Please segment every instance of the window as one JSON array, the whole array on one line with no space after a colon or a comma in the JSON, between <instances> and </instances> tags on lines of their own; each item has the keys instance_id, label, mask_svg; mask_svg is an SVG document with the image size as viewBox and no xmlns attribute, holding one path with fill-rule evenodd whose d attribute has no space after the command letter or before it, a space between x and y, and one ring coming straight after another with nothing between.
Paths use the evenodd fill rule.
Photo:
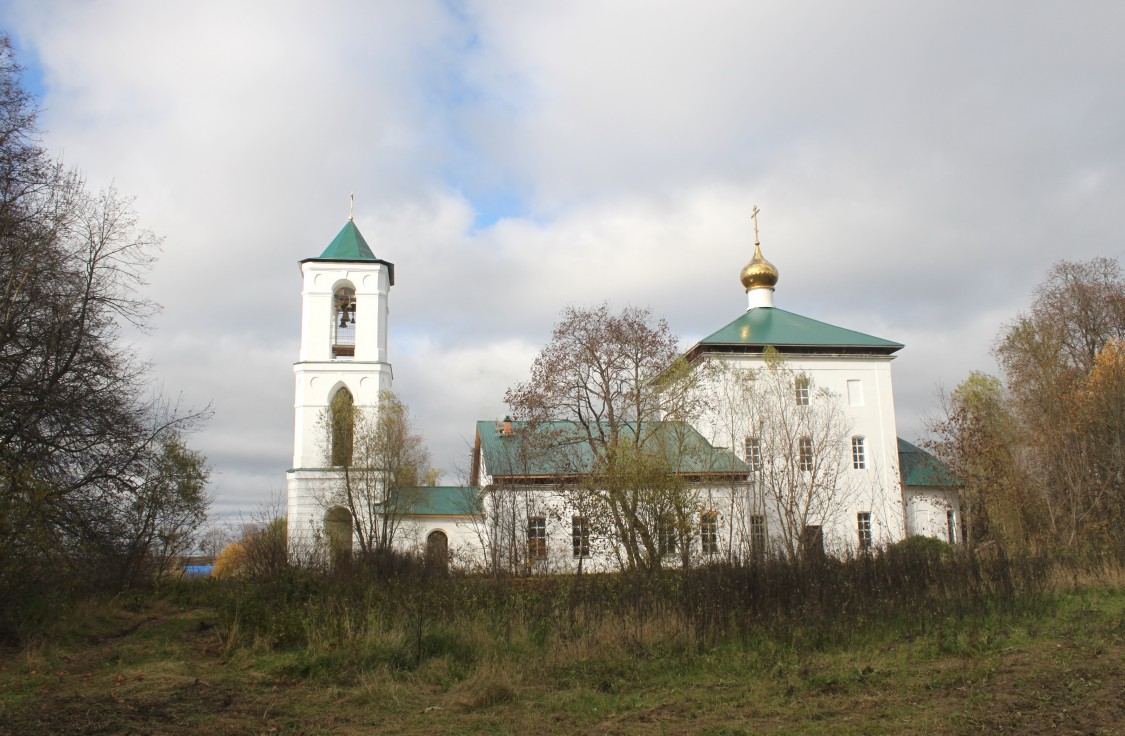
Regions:
<instances>
[{"instance_id":1,"label":"window","mask_svg":"<svg viewBox=\"0 0 1125 736\"><path fill-rule=\"evenodd\" d=\"M811 437L801 437L798 441L798 462L800 471L808 472L813 470L813 450Z\"/></svg>"},{"instance_id":2,"label":"window","mask_svg":"<svg viewBox=\"0 0 1125 736\"><path fill-rule=\"evenodd\" d=\"M800 376L795 379L795 396L796 404L800 406L805 406L809 405L810 393L810 382L808 377Z\"/></svg>"},{"instance_id":3,"label":"window","mask_svg":"<svg viewBox=\"0 0 1125 736\"><path fill-rule=\"evenodd\" d=\"M701 518L701 542L703 554L708 556L718 554L719 550L718 533L718 516L716 511L708 511L703 514Z\"/></svg>"},{"instance_id":4,"label":"window","mask_svg":"<svg viewBox=\"0 0 1125 736\"><path fill-rule=\"evenodd\" d=\"M540 517L528 517L528 524L527 532L528 540L528 557L529 561L535 561L546 560L547 554L546 517L538 516Z\"/></svg>"},{"instance_id":5,"label":"window","mask_svg":"<svg viewBox=\"0 0 1125 736\"><path fill-rule=\"evenodd\" d=\"M870 550L872 545L872 538L871 515L869 512L859 512L857 516L858 518L858 530L859 546L860 550L865 551Z\"/></svg>"},{"instance_id":6,"label":"window","mask_svg":"<svg viewBox=\"0 0 1125 736\"><path fill-rule=\"evenodd\" d=\"M759 438L755 437L748 437L744 439L745 458L751 472L759 472L761 469L761 442Z\"/></svg>"},{"instance_id":7,"label":"window","mask_svg":"<svg viewBox=\"0 0 1125 736\"><path fill-rule=\"evenodd\" d=\"M354 288L343 286L337 289L333 297L333 305L331 316L332 358L350 359L354 357L355 351L356 298Z\"/></svg>"},{"instance_id":8,"label":"window","mask_svg":"<svg viewBox=\"0 0 1125 736\"><path fill-rule=\"evenodd\" d=\"M765 553L767 546L767 537L766 520L764 515L751 515L750 520L751 550L756 556L760 556Z\"/></svg>"},{"instance_id":9,"label":"window","mask_svg":"<svg viewBox=\"0 0 1125 736\"><path fill-rule=\"evenodd\" d=\"M851 440L853 468L859 470L865 469L865 456L864 437L858 436L853 436Z\"/></svg>"},{"instance_id":10,"label":"window","mask_svg":"<svg viewBox=\"0 0 1125 736\"><path fill-rule=\"evenodd\" d=\"M352 395L346 388L340 388L335 394L330 402L329 413L331 444L331 461L333 466L348 466L352 465L353 447L354 423L355 410Z\"/></svg>"},{"instance_id":11,"label":"window","mask_svg":"<svg viewBox=\"0 0 1125 736\"><path fill-rule=\"evenodd\" d=\"M658 528L658 551L661 556L675 555L677 551L677 530L675 522L670 519L665 519L660 521Z\"/></svg>"},{"instance_id":12,"label":"window","mask_svg":"<svg viewBox=\"0 0 1125 736\"><path fill-rule=\"evenodd\" d=\"M588 520L585 517L579 516L572 516L572 537L573 557L578 558L586 558L590 556L589 532Z\"/></svg>"},{"instance_id":13,"label":"window","mask_svg":"<svg viewBox=\"0 0 1125 736\"><path fill-rule=\"evenodd\" d=\"M946 513L947 529L947 540L950 545L956 544L955 527L955 515L953 509L948 509Z\"/></svg>"}]
</instances>

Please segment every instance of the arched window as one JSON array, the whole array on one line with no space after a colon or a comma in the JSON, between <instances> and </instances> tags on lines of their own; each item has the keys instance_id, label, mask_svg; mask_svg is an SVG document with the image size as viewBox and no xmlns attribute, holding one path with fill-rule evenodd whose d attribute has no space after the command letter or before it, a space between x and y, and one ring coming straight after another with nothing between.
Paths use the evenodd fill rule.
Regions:
<instances>
[{"instance_id":1,"label":"arched window","mask_svg":"<svg viewBox=\"0 0 1125 736\"><path fill-rule=\"evenodd\" d=\"M331 449L331 462L333 466L351 466L353 453L354 416L355 410L352 395L346 388L340 388L333 397L329 409L329 414Z\"/></svg>"},{"instance_id":2,"label":"arched window","mask_svg":"<svg viewBox=\"0 0 1125 736\"><path fill-rule=\"evenodd\" d=\"M334 292L331 319L332 352L333 358L350 359L354 357L355 351L356 319L356 298L354 288L347 286L341 286Z\"/></svg>"}]
</instances>

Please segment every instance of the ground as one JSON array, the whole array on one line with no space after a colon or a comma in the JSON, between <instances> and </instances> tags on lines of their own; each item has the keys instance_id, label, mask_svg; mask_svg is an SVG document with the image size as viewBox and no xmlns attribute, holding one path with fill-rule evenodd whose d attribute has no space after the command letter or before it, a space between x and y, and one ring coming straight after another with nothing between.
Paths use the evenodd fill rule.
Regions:
<instances>
[{"instance_id":1,"label":"ground","mask_svg":"<svg viewBox=\"0 0 1125 736\"><path fill-rule=\"evenodd\" d=\"M87 604L49 642L39 639L0 651L0 734L431 734L438 733L539 734L899 734L1125 734L1125 589L1064 593L1042 614L936 630L844 651L799 652L731 644L704 651L638 651L628 658L603 659L594 654L568 660L566 665L537 666L531 653L517 661L479 660L467 668L443 656L412 669L394 669L384 664L343 676L303 653L231 644L238 638L221 624L216 610L157 596Z\"/></svg>"}]
</instances>

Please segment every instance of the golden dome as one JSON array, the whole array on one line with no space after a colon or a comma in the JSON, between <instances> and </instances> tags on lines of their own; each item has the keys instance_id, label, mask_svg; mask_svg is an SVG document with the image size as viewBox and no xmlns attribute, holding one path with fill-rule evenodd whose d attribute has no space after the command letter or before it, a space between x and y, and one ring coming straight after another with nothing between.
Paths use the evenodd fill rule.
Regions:
<instances>
[{"instance_id":1,"label":"golden dome","mask_svg":"<svg viewBox=\"0 0 1125 736\"><path fill-rule=\"evenodd\" d=\"M755 252L752 258L741 271L740 280L747 291L758 288L772 288L776 285L779 275L778 269L763 257L758 243L755 243Z\"/></svg>"}]
</instances>

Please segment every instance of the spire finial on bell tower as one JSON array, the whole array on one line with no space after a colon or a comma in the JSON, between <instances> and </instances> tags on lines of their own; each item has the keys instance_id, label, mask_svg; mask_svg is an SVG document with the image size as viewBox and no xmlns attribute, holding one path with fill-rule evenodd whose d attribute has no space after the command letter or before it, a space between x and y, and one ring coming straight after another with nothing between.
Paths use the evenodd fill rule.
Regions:
<instances>
[{"instance_id":1,"label":"spire finial on bell tower","mask_svg":"<svg viewBox=\"0 0 1125 736\"><path fill-rule=\"evenodd\" d=\"M354 192L350 193L349 212L349 221L354 221Z\"/></svg>"}]
</instances>

